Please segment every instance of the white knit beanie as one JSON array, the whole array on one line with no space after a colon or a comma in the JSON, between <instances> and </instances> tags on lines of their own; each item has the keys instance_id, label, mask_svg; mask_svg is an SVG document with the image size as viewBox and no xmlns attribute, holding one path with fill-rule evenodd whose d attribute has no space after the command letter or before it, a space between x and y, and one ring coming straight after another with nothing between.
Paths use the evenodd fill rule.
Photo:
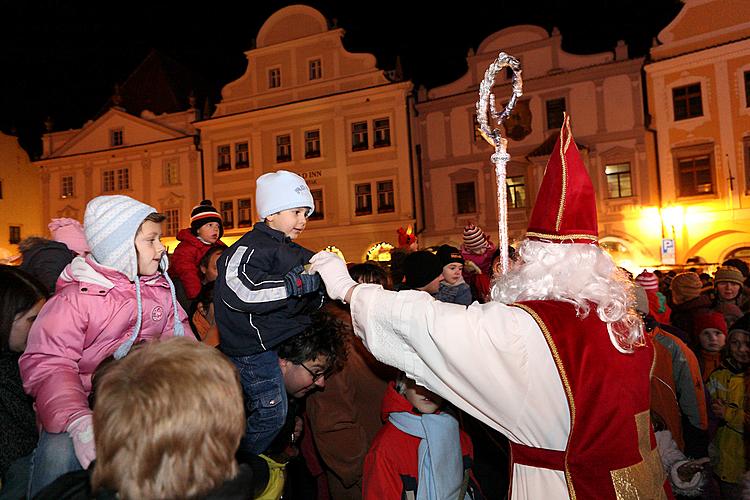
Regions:
<instances>
[{"instance_id":1,"label":"white knit beanie","mask_svg":"<svg viewBox=\"0 0 750 500\"><path fill-rule=\"evenodd\" d=\"M137 338L142 324L142 305L140 283L138 276L138 261L135 245L135 235L147 216L158 211L154 208L124 195L98 196L87 204L84 219L84 233L91 249L91 255L97 263L121 272L134 282L137 302L136 323L129 337L115 350L114 357L119 360L127 354ZM160 262L160 268L169 285L172 298L174 336L184 336L184 330L181 323L173 284L166 273L169 260L165 252Z\"/></svg>"},{"instance_id":2,"label":"white knit beanie","mask_svg":"<svg viewBox=\"0 0 750 500\"><path fill-rule=\"evenodd\" d=\"M132 281L136 281L138 274L137 256L134 242L136 233L146 217L152 213L157 213L156 209L129 197L121 195L98 196L89 202L86 208L84 218L84 233L91 249L91 253L96 262L104 266L112 268L123 273Z\"/></svg>"},{"instance_id":3,"label":"white knit beanie","mask_svg":"<svg viewBox=\"0 0 750 500\"><path fill-rule=\"evenodd\" d=\"M314 202L310 191L304 179L295 173L283 170L264 174L256 180L256 206L259 218L263 220L268 216L289 209L303 207L309 208L308 216L312 215L314 208Z\"/></svg>"}]
</instances>

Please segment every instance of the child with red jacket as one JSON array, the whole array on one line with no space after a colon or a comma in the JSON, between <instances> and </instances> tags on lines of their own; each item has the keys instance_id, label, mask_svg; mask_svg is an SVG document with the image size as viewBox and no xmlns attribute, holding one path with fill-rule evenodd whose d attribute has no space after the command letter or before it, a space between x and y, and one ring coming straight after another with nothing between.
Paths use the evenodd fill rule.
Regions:
<instances>
[{"instance_id":1,"label":"child with red jacket","mask_svg":"<svg viewBox=\"0 0 750 500\"><path fill-rule=\"evenodd\" d=\"M363 500L400 500L404 498L460 498L478 500L483 498L471 469L473 458L473 447L469 436L460 429L457 421L450 413L440 411L444 401L441 397L418 385L402 373L397 380L389 384L382 403L381 412L385 424L377 434L365 459L363 478Z\"/></svg>"},{"instance_id":2,"label":"child with red jacket","mask_svg":"<svg viewBox=\"0 0 750 500\"><path fill-rule=\"evenodd\" d=\"M223 231L221 215L212 205L211 200L203 200L200 204L194 207L191 212L190 227L178 231L177 238L180 242L175 249L170 259L169 276L178 279L182 284L187 299L191 301L200 293L203 282L199 266L201 259L210 248L218 246L226 249L226 245L219 239L223 236Z\"/></svg>"}]
</instances>

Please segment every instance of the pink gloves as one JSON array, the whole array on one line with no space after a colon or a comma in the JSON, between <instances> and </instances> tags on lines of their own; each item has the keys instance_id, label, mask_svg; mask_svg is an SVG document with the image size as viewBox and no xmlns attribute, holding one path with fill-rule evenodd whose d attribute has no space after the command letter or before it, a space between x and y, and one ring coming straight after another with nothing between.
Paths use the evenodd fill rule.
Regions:
<instances>
[{"instance_id":1,"label":"pink gloves","mask_svg":"<svg viewBox=\"0 0 750 500\"><path fill-rule=\"evenodd\" d=\"M86 415L77 419L70 424L66 430L73 440L75 454L84 470L87 469L92 461L96 458L92 415Z\"/></svg>"},{"instance_id":2,"label":"pink gloves","mask_svg":"<svg viewBox=\"0 0 750 500\"><path fill-rule=\"evenodd\" d=\"M327 251L320 251L310 259L310 264L309 273L318 273L324 282L327 293L331 299L344 301L348 291L357 284L350 276L345 262L335 254Z\"/></svg>"}]
</instances>

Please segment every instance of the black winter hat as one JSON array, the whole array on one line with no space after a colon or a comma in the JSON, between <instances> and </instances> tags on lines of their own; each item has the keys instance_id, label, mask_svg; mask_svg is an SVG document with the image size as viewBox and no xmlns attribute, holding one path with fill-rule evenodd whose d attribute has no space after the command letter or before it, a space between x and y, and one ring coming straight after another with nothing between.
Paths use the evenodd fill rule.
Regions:
<instances>
[{"instance_id":1,"label":"black winter hat","mask_svg":"<svg viewBox=\"0 0 750 500\"><path fill-rule=\"evenodd\" d=\"M464 264L465 260L461 254L458 248L453 247L449 245L441 245L437 250L436 254L440 261L441 265L443 267L451 263L457 263Z\"/></svg>"},{"instance_id":2,"label":"black winter hat","mask_svg":"<svg viewBox=\"0 0 750 500\"><path fill-rule=\"evenodd\" d=\"M219 237L221 238L224 232L221 215L212 204L211 200L202 200L199 205L196 206L192 209L190 223L191 231L193 235L197 236L198 229L204 225L211 222L215 222L219 224Z\"/></svg>"},{"instance_id":3,"label":"black winter hat","mask_svg":"<svg viewBox=\"0 0 750 500\"><path fill-rule=\"evenodd\" d=\"M429 251L423 250L411 253L405 258L403 268L407 287L411 289L419 288L428 284L442 274L442 266L438 257Z\"/></svg>"}]
</instances>

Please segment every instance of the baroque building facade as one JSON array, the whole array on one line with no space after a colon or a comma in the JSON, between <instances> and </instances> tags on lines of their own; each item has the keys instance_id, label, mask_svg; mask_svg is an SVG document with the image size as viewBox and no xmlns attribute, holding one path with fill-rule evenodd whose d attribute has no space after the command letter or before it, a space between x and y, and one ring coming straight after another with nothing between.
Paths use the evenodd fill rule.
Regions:
<instances>
[{"instance_id":1,"label":"baroque building facade","mask_svg":"<svg viewBox=\"0 0 750 500\"><path fill-rule=\"evenodd\" d=\"M197 134L192 124L199 116L187 89L173 88L173 80L187 81L172 61L154 50L114 94L111 102L96 118L89 121L80 128L43 134L43 156L34 162L41 174L41 215L43 222L59 216L82 220L87 202L98 195L123 194L153 206L168 216L164 227L165 241L172 250L177 243L173 237L180 228L188 225L191 208L201 200L200 157L196 146Z\"/></svg>"},{"instance_id":2,"label":"baroque building facade","mask_svg":"<svg viewBox=\"0 0 750 500\"><path fill-rule=\"evenodd\" d=\"M654 252L627 226L641 217L639 207L656 199L653 176L649 174L645 135L641 76L642 58L629 58L627 47L622 41L611 52L583 55L567 53L562 48L562 36L556 28L550 33L538 26L520 25L507 28L490 35L467 58L468 71L460 80L430 90L420 89L416 105L417 113L414 128L417 159L423 176L424 216L421 220L423 229L421 241L424 245L461 244L462 229L469 221L479 225L496 243L498 235L496 175L490 157L494 151L478 133L475 104L478 98L478 88L486 70L501 50L518 58L522 66L523 94L501 133L509 140L506 188L509 209L508 222L511 242L523 237L547 161L558 135L564 112L570 114L573 134L589 170L597 195L601 242L622 262L634 266L652 262ZM494 90L499 110L511 96L511 72L498 75Z\"/></svg>"},{"instance_id":3,"label":"baroque building facade","mask_svg":"<svg viewBox=\"0 0 750 500\"><path fill-rule=\"evenodd\" d=\"M658 34L658 43L650 50L650 60L645 66L648 88L648 103L655 154L652 162L661 190L661 203L651 208L656 227L650 236L655 242L662 238L673 241L677 263L693 260L716 264L733 257L750 259L750 10L743 0L687 0L675 19Z\"/></svg>"},{"instance_id":4,"label":"baroque building facade","mask_svg":"<svg viewBox=\"0 0 750 500\"><path fill-rule=\"evenodd\" d=\"M246 52L247 70L241 77L223 87L221 99L212 117L193 123L201 134L207 194L222 213L225 229L225 242L231 243L247 231L258 219L255 207L255 180L262 174L283 169L297 173L306 179L315 200L315 211L298 243L315 251L334 246L350 261L362 261L382 243L395 246L398 228L413 224L415 215L414 180L410 153L409 108L410 82L399 81L398 75L378 69L373 55L349 53L342 45L344 30L331 26L321 13L309 6L295 5L281 9L268 18L259 31L254 48Z\"/></svg>"}]
</instances>

